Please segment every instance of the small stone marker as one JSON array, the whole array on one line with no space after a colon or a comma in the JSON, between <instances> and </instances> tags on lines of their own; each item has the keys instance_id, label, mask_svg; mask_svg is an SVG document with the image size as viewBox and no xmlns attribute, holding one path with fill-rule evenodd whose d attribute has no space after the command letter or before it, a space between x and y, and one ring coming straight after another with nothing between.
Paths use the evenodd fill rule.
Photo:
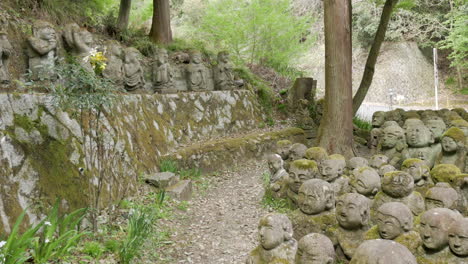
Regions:
<instances>
[{"instance_id":1,"label":"small stone marker","mask_svg":"<svg viewBox=\"0 0 468 264\"><path fill-rule=\"evenodd\" d=\"M169 186L174 185L179 181L179 176L171 172L162 172L160 173L155 173L148 175L145 176L144 180L145 182L158 188L165 188Z\"/></svg>"},{"instance_id":2,"label":"small stone marker","mask_svg":"<svg viewBox=\"0 0 468 264\"><path fill-rule=\"evenodd\" d=\"M166 188L166 193L171 197L178 200L190 200L192 195L192 184L191 180L182 180L175 184Z\"/></svg>"}]
</instances>

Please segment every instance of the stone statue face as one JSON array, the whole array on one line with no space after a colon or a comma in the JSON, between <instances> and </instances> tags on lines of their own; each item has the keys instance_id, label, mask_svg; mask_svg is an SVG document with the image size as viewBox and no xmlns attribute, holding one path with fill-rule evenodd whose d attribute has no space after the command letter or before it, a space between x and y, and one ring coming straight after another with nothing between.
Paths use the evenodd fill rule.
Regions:
<instances>
[{"instance_id":1,"label":"stone statue face","mask_svg":"<svg viewBox=\"0 0 468 264\"><path fill-rule=\"evenodd\" d=\"M381 137L381 143L382 147L387 148L387 149L394 148L399 141L402 140L404 132L403 131L400 126L387 126L389 127L384 128Z\"/></svg>"},{"instance_id":2,"label":"stone statue face","mask_svg":"<svg viewBox=\"0 0 468 264\"><path fill-rule=\"evenodd\" d=\"M361 157L354 157L350 159L349 158L348 165L349 169L352 170L357 169L355 168L360 168L368 166L368 162L365 158Z\"/></svg>"},{"instance_id":3,"label":"stone statue face","mask_svg":"<svg viewBox=\"0 0 468 264\"><path fill-rule=\"evenodd\" d=\"M415 182L416 182L422 179L423 176L428 176L429 174L429 169L425 162L421 160L420 162L415 162L411 164L408 168L402 168L403 171L408 173L413 177L414 181Z\"/></svg>"},{"instance_id":4,"label":"stone statue face","mask_svg":"<svg viewBox=\"0 0 468 264\"><path fill-rule=\"evenodd\" d=\"M373 168L377 169L381 167L383 165L388 163L389 159L387 156L381 154L377 154L372 156L369 161L369 165Z\"/></svg>"},{"instance_id":5,"label":"stone statue face","mask_svg":"<svg viewBox=\"0 0 468 264\"><path fill-rule=\"evenodd\" d=\"M458 146L454 139L450 137L446 136L442 138L441 142L443 151L446 152L450 153L452 152L456 152L458 148Z\"/></svg>"},{"instance_id":6,"label":"stone statue face","mask_svg":"<svg viewBox=\"0 0 468 264\"><path fill-rule=\"evenodd\" d=\"M289 154L290 146L278 146L277 149L277 154L279 154L283 160L287 160L289 156Z\"/></svg>"},{"instance_id":7,"label":"stone statue face","mask_svg":"<svg viewBox=\"0 0 468 264\"><path fill-rule=\"evenodd\" d=\"M289 151L289 160L292 161L296 160L301 159L305 156L305 151L306 153L307 148L305 145L298 143L296 143L292 145Z\"/></svg>"},{"instance_id":8,"label":"stone statue face","mask_svg":"<svg viewBox=\"0 0 468 264\"><path fill-rule=\"evenodd\" d=\"M437 183L436 186L431 188L426 192L425 197L426 211L435 208L446 208L453 209L456 204L458 200L458 194L455 189L451 188L451 186L447 183Z\"/></svg>"},{"instance_id":9,"label":"stone statue face","mask_svg":"<svg viewBox=\"0 0 468 264\"><path fill-rule=\"evenodd\" d=\"M367 198L359 194L351 194L349 193L344 195L339 198L336 204L336 216L337 220L341 227L351 230L357 229L362 227L366 225L368 220L369 214L369 206Z\"/></svg>"},{"instance_id":10,"label":"stone statue face","mask_svg":"<svg viewBox=\"0 0 468 264\"><path fill-rule=\"evenodd\" d=\"M341 160L323 160L319 165L319 170L322 176L322 179L326 181L330 182L339 177L343 174L343 171L345 166L345 162Z\"/></svg>"},{"instance_id":11,"label":"stone statue face","mask_svg":"<svg viewBox=\"0 0 468 264\"><path fill-rule=\"evenodd\" d=\"M406 247L394 241L379 239L374 240L368 240L364 242L358 247L349 263L352 264L417 264L416 258L412 254Z\"/></svg>"},{"instance_id":12,"label":"stone statue face","mask_svg":"<svg viewBox=\"0 0 468 264\"><path fill-rule=\"evenodd\" d=\"M316 233L312 233L303 237L298 243L298 247L295 260L295 264L334 264L335 254L333 245L329 238L321 234Z\"/></svg>"},{"instance_id":13,"label":"stone statue face","mask_svg":"<svg viewBox=\"0 0 468 264\"><path fill-rule=\"evenodd\" d=\"M35 37L42 39L42 40L51 41L56 39L55 31L53 28L49 27L42 27L37 30L37 36Z\"/></svg>"},{"instance_id":14,"label":"stone statue face","mask_svg":"<svg viewBox=\"0 0 468 264\"><path fill-rule=\"evenodd\" d=\"M459 220L452 224L448 232L448 237L450 249L451 249L453 253L460 257L468 257L468 218L464 218Z\"/></svg>"},{"instance_id":15,"label":"stone statue face","mask_svg":"<svg viewBox=\"0 0 468 264\"><path fill-rule=\"evenodd\" d=\"M385 173L393 171L396 171L396 168L394 166L387 164L388 165L384 165L379 168L379 174L382 178L383 177Z\"/></svg>"},{"instance_id":16,"label":"stone statue face","mask_svg":"<svg viewBox=\"0 0 468 264\"><path fill-rule=\"evenodd\" d=\"M385 239L393 240L394 239L404 232L404 231L398 219L392 216L383 214L379 212L377 215L377 224L380 236Z\"/></svg>"},{"instance_id":17,"label":"stone statue face","mask_svg":"<svg viewBox=\"0 0 468 264\"><path fill-rule=\"evenodd\" d=\"M198 53L194 53L192 56L192 62L195 64L200 64L202 61L201 54L197 52Z\"/></svg>"},{"instance_id":18,"label":"stone statue face","mask_svg":"<svg viewBox=\"0 0 468 264\"><path fill-rule=\"evenodd\" d=\"M283 161L281 157L279 155L275 154L273 155L271 155L268 160L268 165L271 173L275 173L281 169L283 168Z\"/></svg>"},{"instance_id":19,"label":"stone statue face","mask_svg":"<svg viewBox=\"0 0 468 264\"><path fill-rule=\"evenodd\" d=\"M426 123L426 125L432 133L435 139L435 140L439 141L443 134L446 129L446 127L445 123L441 120L428 120Z\"/></svg>"},{"instance_id":20,"label":"stone statue face","mask_svg":"<svg viewBox=\"0 0 468 264\"><path fill-rule=\"evenodd\" d=\"M271 219L271 218L267 217L260 222L259 229L260 242L262 246L265 250L270 250L275 248L281 244L284 240L284 231L282 227L277 223Z\"/></svg>"},{"instance_id":21,"label":"stone statue face","mask_svg":"<svg viewBox=\"0 0 468 264\"><path fill-rule=\"evenodd\" d=\"M304 214L313 215L318 214L324 211L333 207L334 202L333 191L330 185L326 182L322 180L318 179L311 179L303 183L298 192L298 205L300 209Z\"/></svg>"},{"instance_id":22,"label":"stone statue face","mask_svg":"<svg viewBox=\"0 0 468 264\"><path fill-rule=\"evenodd\" d=\"M298 168L294 166L291 166L289 170L289 189L295 193L298 193L299 189L303 183L307 180L311 179L315 176L311 170L303 169Z\"/></svg>"},{"instance_id":23,"label":"stone statue face","mask_svg":"<svg viewBox=\"0 0 468 264\"><path fill-rule=\"evenodd\" d=\"M157 55L157 60L158 64L162 65L167 63L168 61L168 54L166 50L160 50Z\"/></svg>"},{"instance_id":24,"label":"stone statue face","mask_svg":"<svg viewBox=\"0 0 468 264\"><path fill-rule=\"evenodd\" d=\"M219 61L223 63L228 63L229 61L229 54L225 52L223 52L219 54Z\"/></svg>"},{"instance_id":25,"label":"stone statue face","mask_svg":"<svg viewBox=\"0 0 468 264\"><path fill-rule=\"evenodd\" d=\"M350 183L352 187L356 192L365 196L372 196L376 194L380 190L381 184L381 180L379 174L374 170L370 168L360 169L358 168L353 171L352 175L352 179Z\"/></svg>"},{"instance_id":26,"label":"stone statue face","mask_svg":"<svg viewBox=\"0 0 468 264\"><path fill-rule=\"evenodd\" d=\"M375 127L380 127L385 121L385 113L381 111L377 111L376 113L375 111L372 117L372 126Z\"/></svg>"},{"instance_id":27,"label":"stone statue face","mask_svg":"<svg viewBox=\"0 0 468 264\"><path fill-rule=\"evenodd\" d=\"M419 147L423 147L427 146L432 143L433 143L433 136L431 132L427 127L422 124L416 124L409 126L406 130L406 139L409 146L418 148Z\"/></svg>"},{"instance_id":28,"label":"stone statue face","mask_svg":"<svg viewBox=\"0 0 468 264\"><path fill-rule=\"evenodd\" d=\"M382 182L382 190L387 194L393 197L398 198L405 197L409 195L413 191L414 187L414 182L413 177L409 174L405 172L399 171L388 173L384 176Z\"/></svg>"},{"instance_id":29,"label":"stone statue face","mask_svg":"<svg viewBox=\"0 0 468 264\"><path fill-rule=\"evenodd\" d=\"M419 232L422 240L425 247L429 249L438 251L444 248L448 245L448 229L453 222L457 219L452 216L454 212L448 209L444 208L436 208L425 212L421 215L420 222L420 227Z\"/></svg>"}]
</instances>

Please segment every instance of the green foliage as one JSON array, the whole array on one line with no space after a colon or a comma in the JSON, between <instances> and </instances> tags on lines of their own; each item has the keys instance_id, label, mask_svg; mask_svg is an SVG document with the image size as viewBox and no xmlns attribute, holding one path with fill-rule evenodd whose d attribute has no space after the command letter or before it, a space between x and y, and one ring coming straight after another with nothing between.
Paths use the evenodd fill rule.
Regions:
<instances>
[{"instance_id":1,"label":"green foliage","mask_svg":"<svg viewBox=\"0 0 468 264\"><path fill-rule=\"evenodd\" d=\"M120 245L118 241L113 239L105 241L104 246L106 250L106 251L116 253L114 252L118 252Z\"/></svg>"},{"instance_id":2,"label":"green foliage","mask_svg":"<svg viewBox=\"0 0 468 264\"><path fill-rule=\"evenodd\" d=\"M202 39L214 49L230 50L235 62L247 62L270 66L279 72L286 75L290 74L290 64L308 50L314 39L309 30L312 20L312 15L300 17L293 15L290 0L220 0L209 2L199 25L195 25L198 38Z\"/></svg>"},{"instance_id":3,"label":"green foliage","mask_svg":"<svg viewBox=\"0 0 468 264\"><path fill-rule=\"evenodd\" d=\"M446 25L451 29L448 34L447 38L439 43L441 48L452 50L448 58L452 61L451 66L454 67L460 67L464 69L468 69L468 28L467 24L468 18L468 6L465 1L459 0L455 2L455 6L453 10L448 14L449 19L446 21Z\"/></svg>"},{"instance_id":4,"label":"green foliage","mask_svg":"<svg viewBox=\"0 0 468 264\"><path fill-rule=\"evenodd\" d=\"M168 172L177 173L178 171L178 167L177 163L173 160L162 160L159 165L159 168L161 172Z\"/></svg>"},{"instance_id":5,"label":"green foliage","mask_svg":"<svg viewBox=\"0 0 468 264\"><path fill-rule=\"evenodd\" d=\"M294 210L294 205L293 205L291 200L286 198L275 198L271 189L270 188L266 188L265 193L263 197L261 202L263 207L269 210L272 210L276 212L282 213L286 213L290 212Z\"/></svg>"},{"instance_id":6,"label":"green foliage","mask_svg":"<svg viewBox=\"0 0 468 264\"><path fill-rule=\"evenodd\" d=\"M100 258L100 256L104 253L105 249L101 244L101 243L95 241L91 241L89 242L88 242L84 245L83 252L84 253L96 259Z\"/></svg>"},{"instance_id":7,"label":"green foliage","mask_svg":"<svg viewBox=\"0 0 468 264\"><path fill-rule=\"evenodd\" d=\"M354 124L359 128L363 130L370 131L372 128L372 124L370 122L365 120L358 116L355 116L353 119L353 124Z\"/></svg>"},{"instance_id":8,"label":"green foliage","mask_svg":"<svg viewBox=\"0 0 468 264\"><path fill-rule=\"evenodd\" d=\"M134 258L139 256L141 252L141 248L146 239L153 230L153 223L155 219L156 214L152 208L148 207L144 207L142 208L138 208L131 211L127 227L127 235L120 247L119 252L119 259L122 264L129 264Z\"/></svg>"},{"instance_id":9,"label":"green foliage","mask_svg":"<svg viewBox=\"0 0 468 264\"><path fill-rule=\"evenodd\" d=\"M200 169L198 168L192 168L190 169L184 169L179 171L178 174L179 174L181 179L199 179L202 175L202 173Z\"/></svg>"}]
</instances>

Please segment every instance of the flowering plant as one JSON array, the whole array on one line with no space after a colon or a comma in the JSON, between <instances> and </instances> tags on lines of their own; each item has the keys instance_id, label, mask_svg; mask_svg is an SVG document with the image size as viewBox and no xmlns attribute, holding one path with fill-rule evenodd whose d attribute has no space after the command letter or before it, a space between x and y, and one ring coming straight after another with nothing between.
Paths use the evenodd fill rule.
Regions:
<instances>
[{"instance_id":1,"label":"flowering plant","mask_svg":"<svg viewBox=\"0 0 468 264\"><path fill-rule=\"evenodd\" d=\"M95 50L94 49L91 53L89 61L93 68L95 73L98 75L102 74L107 65L106 63L107 59L104 55L104 53L102 52L98 52Z\"/></svg>"}]
</instances>

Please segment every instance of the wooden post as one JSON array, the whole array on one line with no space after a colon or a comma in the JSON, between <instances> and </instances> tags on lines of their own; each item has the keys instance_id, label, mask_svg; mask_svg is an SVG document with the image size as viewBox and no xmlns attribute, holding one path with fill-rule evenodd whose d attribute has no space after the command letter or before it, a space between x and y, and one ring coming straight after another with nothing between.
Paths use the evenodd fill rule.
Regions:
<instances>
[{"instance_id":1,"label":"wooden post","mask_svg":"<svg viewBox=\"0 0 468 264\"><path fill-rule=\"evenodd\" d=\"M438 73L437 64L438 56L437 49L435 48L433 49L434 65L434 71L435 93L435 104L436 110L439 110L438 99L438 84L439 80Z\"/></svg>"}]
</instances>

